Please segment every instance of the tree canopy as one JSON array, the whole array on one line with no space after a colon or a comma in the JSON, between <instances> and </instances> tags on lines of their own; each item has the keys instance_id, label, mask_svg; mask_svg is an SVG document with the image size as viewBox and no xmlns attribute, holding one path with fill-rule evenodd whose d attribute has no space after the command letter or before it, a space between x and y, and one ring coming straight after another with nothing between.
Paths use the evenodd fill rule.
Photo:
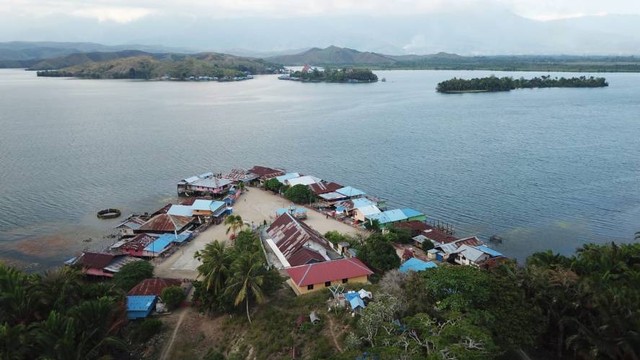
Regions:
<instances>
[{"instance_id":1,"label":"tree canopy","mask_svg":"<svg viewBox=\"0 0 640 360\"><path fill-rule=\"evenodd\" d=\"M395 249L388 237L379 233L374 233L366 239L364 243L358 249L357 256L363 261L376 270L382 272L400 267L400 259L397 255Z\"/></svg>"},{"instance_id":2,"label":"tree canopy","mask_svg":"<svg viewBox=\"0 0 640 360\"><path fill-rule=\"evenodd\" d=\"M463 79L455 78L438 83L436 89L438 92L445 93L468 92L485 92L508 91L515 89L528 88L540 88L563 87L581 88L604 87L608 86L606 79L601 77L596 78L592 76L587 78L586 76L567 78L561 77L560 78L547 76L535 77L531 79L504 77L500 78L493 76L483 78Z\"/></svg>"},{"instance_id":3,"label":"tree canopy","mask_svg":"<svg viewBox=\"0 0 640 360\"><path fill-rule=\"evenodd\" d=\"M128 291L144 279L152 278L154 269L153 265L146 261L136 261L123 265L119 272L114 275L113 279L116 285L125 291Z\"/></svg>"},{"instance_id":4,"label":"tree canopy","mask_svg":"<svg viewBox=\"0 0 640 360\"><path fill-rule=\"evenodd\" d=\"M311 203L315 201L315 195L311 189L307 186L302 184L297 184L287 189L284 195L287 199L295 203L300 204L307 204Z\"/></svg>"}]
</instances>

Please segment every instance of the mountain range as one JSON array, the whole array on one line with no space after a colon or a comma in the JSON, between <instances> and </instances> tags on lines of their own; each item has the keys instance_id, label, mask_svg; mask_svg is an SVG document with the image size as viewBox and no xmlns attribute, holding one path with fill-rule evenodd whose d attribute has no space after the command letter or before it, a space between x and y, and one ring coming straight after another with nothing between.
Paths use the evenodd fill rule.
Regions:
<instances>
[{"instance_id":1,"label":"mountain range","mask_svg":"<svg viewBox=\"0 0 640 360\"><path fill-rule=\"evenodd\" d=\"M370 52L396 55L454 53L467 56L516 55L640 55L640 15L617 15L593 16L547 21L532 20L501 9L485 8L475 11L456 11L408 16L330 16L279 18L246 17L215 19L204 17L182 17L178 14L147 17L128 23L101 22L65 16L43 18L31 26L17 31L21 24L8 21L0 22L0 41L12 39L66 41L88 41L109 44L158 44L196 51L213 51L261 57L285 53L293 54L290 49L308 49L312 46L323 48L332 45ZM128 45L126 49L149 50ZM80 51L103 51L97 49Z\"/></svg>"}]
</instances>

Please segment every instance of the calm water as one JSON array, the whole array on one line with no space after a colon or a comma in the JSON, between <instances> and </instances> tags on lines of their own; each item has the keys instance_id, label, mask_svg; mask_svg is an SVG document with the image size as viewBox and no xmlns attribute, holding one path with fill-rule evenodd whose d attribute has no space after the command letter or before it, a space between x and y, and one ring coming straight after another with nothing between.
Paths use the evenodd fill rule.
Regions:
<instances>
[{"instance_id":1,"label":"calm water","mask_svg":"<svg viewBox=\"0 0 640 360\"><path fill-rule=\"evenodd\" d=\"M177 179L207 171L221 171L258 164L280 166L357 187L389 200L390 205L409 206L455 226L458 235L477 234L485 238L497 233L505 239L498 249L521 260L533 251L549 248L568 254L585 242L632 241L634 231L640 230L640 74L605 74L611 86L603 89L546 89L490 94L441 95L433 91L437 82L453 77L484 76L490 72L412 71L376 72L388 82L373 84L305 84L281 81L270 75L239 83L193 83L77 80L36 78L34 73L4 69L0 73L0 257L39 269L54 265L85 247L100 247L111 241L99 239L118 221L97 221L94 212L105 207L118 207L127 213L153 210L173 198ZM539 75L532 73L507 73L516 77Z\"/></svg>"}]
</instances>

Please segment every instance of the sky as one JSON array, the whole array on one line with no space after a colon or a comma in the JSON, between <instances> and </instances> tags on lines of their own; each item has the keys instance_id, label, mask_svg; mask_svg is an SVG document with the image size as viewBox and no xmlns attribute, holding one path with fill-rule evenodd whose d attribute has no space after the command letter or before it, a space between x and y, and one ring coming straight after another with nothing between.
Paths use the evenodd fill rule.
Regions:
<instances>
[{"instance_id":1,"label":"sky","mask_svg":"<svg viewBox=\"0 0 640 360\"><path fill-rule=\"evenodd\" d=\"M332 0L40 0L3 0L0 9L0 41L74 41L95 42L113 45L139 43L198 49L219 49L239 48L266 51L334 45L355 47L362 50L402 53L425 53L443 51L471 54L485 54L538 52L577 54L605 53L610 54L640 54L640 24L640 4L639 0ZM498 37L503 44L491 44L488 36ZM606 20L614 16L625 15L624 21ZM381 28L389 29L390 35L382 32ZM591 19L587 21L566 21Z\"/></svg>"},{"instance_id":2,"label":"sky","mask_svg":"<svg viewBox=\"0 0 640 360\"><path fill-rule=\"evenodd\" d=\"M538 20L549 20L594 15L598 16L610 14L640 14L640 1L634 0L442 0L277 0L184 0L177 1L154 0L3 0L3 5L0 9L0 13L3 18L35 19L57 15L71 15L75 17L93 19L103 22L127 23L149 16L179 15L197 17L223 18L252 16L285 18L300 16L357 15L365 14L375 16L427 14L442 11L452 11L488 7L501 7L523 17Z\"/></svg>"}]
</instances>

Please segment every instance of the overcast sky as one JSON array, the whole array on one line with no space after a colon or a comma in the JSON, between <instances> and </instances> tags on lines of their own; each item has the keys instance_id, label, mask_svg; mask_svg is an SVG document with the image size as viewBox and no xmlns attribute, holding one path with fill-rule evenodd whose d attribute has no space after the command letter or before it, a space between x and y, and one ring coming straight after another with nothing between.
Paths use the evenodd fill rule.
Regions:
<instances>
[{"instance_id":1,"label":"overcast sky","mask_svg":"<svg viewBox=\"0 0 640 360\"><path fill-rule=\"evenodd\" d=\"M640 0L179 0L0 0L0 41L50 41L93 42L111 45L120 44L146 44L201 51L239 49L268 52L334 45L393 54L449 52L470 54L640 54Z\"/></svg>"},{"instance_id":2,"label":"overcast sky","mask_svg":"<svg viewBox=\"0 0 640 360\"><path fill-rule=\"evenodd\" d=\"M360 15L365 14L374 16L426 14L444 11L453 11L498 6L527 18L539 20L548 20L589 15L624 14L640 14L640 1L635 0L451 0L266 0L108 0L3 0L0 12L2 18L19 18L25 21L34 21L39 18L55 15L72 15L78 17L123 23L135 21L148 16L159 15L179 15L220 18L253 16L268 17L321 16L332 15Z\"/></svg>"}]
</instances>

